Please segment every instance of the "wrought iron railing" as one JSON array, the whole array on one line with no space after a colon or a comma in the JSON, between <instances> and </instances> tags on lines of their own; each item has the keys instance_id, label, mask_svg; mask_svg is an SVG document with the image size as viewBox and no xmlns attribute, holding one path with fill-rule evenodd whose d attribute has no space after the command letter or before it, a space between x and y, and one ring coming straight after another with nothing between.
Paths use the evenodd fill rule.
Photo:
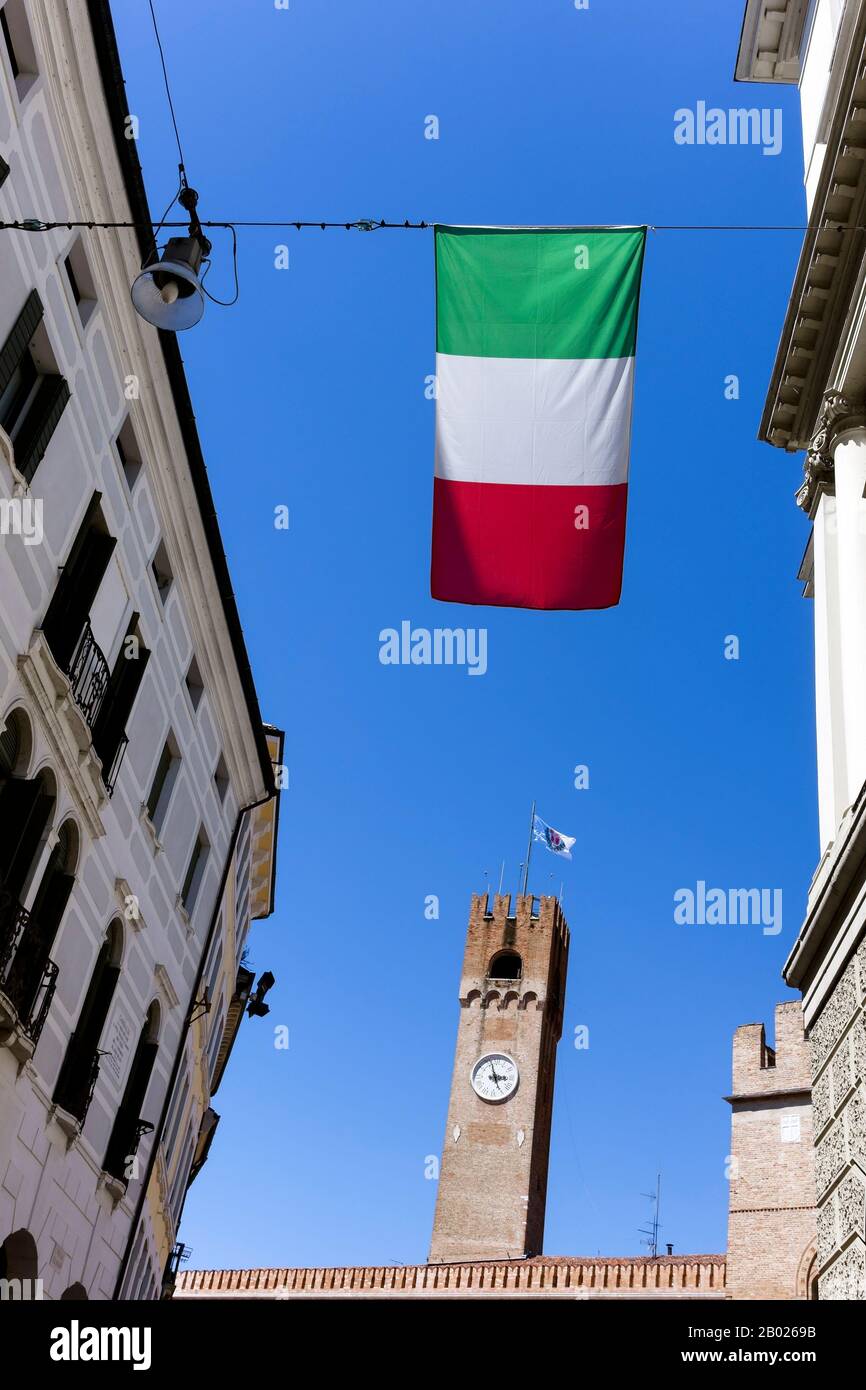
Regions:
<instances>
[{"instance_id":1,"label":"wrought iron railing","mask_svg":"<svg viewBox=\"0 0 866 1390\"><path fill-rule=\"evenodd\" d=\"M54 995L59 968L40 947L38 925L27 910L6 890L0 887L0 990L9 1000L16 1012L19 1026L35 1046L38 1041Z\"/></svg>"},{"instance_id":2,"label":"wrought iron railing","mask_svg":"<svg viewBox=\"0 0 866 1390\"><path fill-rule=\"evenodd\" d=\"M176 1242L169 1255L162 1280L161 1297L167 1299L172 1297L175 1287L180 1265L188 1262L192 1252L191 1247L181 1242Z\"/></svg>"},{"instance_id":3,"label":"wrought iron railing","mask_svg":"<svg viewBox=\"0 0 866 1390\"><path fill-rule=\"evenodd\" d=\"M113 1177L125 1185L133 1178L138 1176L136 1169L136 1158L142 1137L155 1129L153 1123L138 1119L128 1139L125 1123L118 1136L112 1135L105 1161L105 1170Z\"/></svg>"},{"instance_id":4,"label":"wrought iron railing","mask_svg":"<svg viewBox=\"0 0 866 1390\"><path fill-rule=\"evenodd\" d=\"M117 778L129 741L128 736L124 733L120 739L109 769L103 768L103 781L109 796L112 796L115 789Z\"/></svg>"},{"instance_id":5,"label":"wrought iron railing","mask_svg":"<svg viewBox=\"0 0 866 1390\"><path fill-rule=\"evenodd\" d=\"M29 1010L29 1015L23 1024L24 1029L34 1046L38 1043L56 988L56 984L59 973L59 966L49 959L44 966L34 1001Z\"/></svg>"},{"instance_id":6,"label":"wrought iron railing","mask_svg":"<svg viewBox=\"0 0 866 1390\"><path fill-rule=\"evenodd\" d=\"M88 725L92 728L98 715L108 687L110 672L107 661L94 638L90 622L86 620L83 630L74 650L67 672L72 688L72 693Z\"/></svg>"},{"instance_id":7,"label":"wrought iron railing","mask_svg":"<svg viewBox=\"0 0 866 1390\"><path fill-rule=\"evenodd\" d=\"M75 1059L58 1085L55 1095L56 1103L76 1119L83 1126L92 1100L99 1073L102 1053L98 1049L89 1062L86 1054L78 1055L75 1050L78 1045L77 1035L73 1034L69 1044L69 1056Z\"/></svg>"}]
</instances>

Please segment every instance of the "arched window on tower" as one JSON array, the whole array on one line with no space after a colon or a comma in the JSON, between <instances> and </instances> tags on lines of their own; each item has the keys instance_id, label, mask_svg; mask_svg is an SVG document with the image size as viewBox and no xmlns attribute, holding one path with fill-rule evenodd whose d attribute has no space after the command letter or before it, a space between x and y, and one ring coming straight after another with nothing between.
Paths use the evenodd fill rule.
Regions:
<instances>
[{"instance_id":1,"label":"arched window on tower","mask_svg":"<svg viewBox=\"0 0 866 1390\"><path fill-rule=\"evenodd\" d=\"M141 1118L143 1108L157 1052L160 1021L159 1005L154 1001L150 1006L141 1031L121 1103L115 1119L104 1162L104 1171L124 1185L137 1176L137 1152L141 1138L154 1129L153 1124Z\"/></svg>"},{"instance_id":2,"label":"arched window on tower","mask_svg":"<svg viewBox=\"0 0 866 1390\"><path fill-rule=\"evenodd\" d=\"M522 976L522 958L514 951L503 951L493 957L488 968L487 978L499 980L519 980Z\"/></svg>"},{"instance_id":3,"label":"arched window on tower","mask_svg":"<svg viewBox=\"0 0 866 1390\"><path fill-rule=\"evenodd\" d=\"M98 1076L100 1059L99 1045L120 971L123 947L122 925L117 919L111 923L97 958L75 1031L70 1040L53 1096L54 1102L83 1126Z\"/></svg>"}]
</instances>

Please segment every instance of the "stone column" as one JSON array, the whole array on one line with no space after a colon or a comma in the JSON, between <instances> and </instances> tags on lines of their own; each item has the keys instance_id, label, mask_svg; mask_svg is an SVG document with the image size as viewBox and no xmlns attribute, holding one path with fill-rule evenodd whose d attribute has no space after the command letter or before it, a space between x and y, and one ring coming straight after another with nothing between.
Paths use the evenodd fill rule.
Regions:
<instances>
[{"instance_id":1,"label":"stone column","mask_svg":"<svg viewBox=\"0 0 866 1390\"><path fill-rule=\"evenodd\" d=\"M838 572L836 498L826 492L818 498L813 519L813 604L814 610L817 759L820 847L822 856L835 837L837 826L848 804L848 781L845 751L842 671L839 635Z\"/></svg>"},{"instance_id":2,"label":"stone column","mask_svg":"<svg viewBox=\"0 0 866 1390\"><path fill-rule=\"evenodd\" d=\"M836 502L839 636L844 716L845 759L847 772L847 804L855 803L866 779L866 498L866 427L858 425L837 435L833 443Z\"/></svg>"}]
</instances>

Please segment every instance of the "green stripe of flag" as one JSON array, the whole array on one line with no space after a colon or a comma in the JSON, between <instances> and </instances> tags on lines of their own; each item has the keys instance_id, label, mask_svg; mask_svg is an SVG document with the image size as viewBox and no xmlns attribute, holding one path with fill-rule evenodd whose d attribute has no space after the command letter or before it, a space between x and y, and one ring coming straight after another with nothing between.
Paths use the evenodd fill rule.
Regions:
<instances>
[{"instance_id":1,"label":"green stripe of flag","mask_svg":"<svg viewBox=\"0 0 866 1390\"><path fill-rule=\"evenodd\" d=\"M435 233L437 285L437 352L476 357L587 359L634 356L638 302L646 228L599 230L580 229L483 229L436 226Z\"/></svg>"}]
</instances>

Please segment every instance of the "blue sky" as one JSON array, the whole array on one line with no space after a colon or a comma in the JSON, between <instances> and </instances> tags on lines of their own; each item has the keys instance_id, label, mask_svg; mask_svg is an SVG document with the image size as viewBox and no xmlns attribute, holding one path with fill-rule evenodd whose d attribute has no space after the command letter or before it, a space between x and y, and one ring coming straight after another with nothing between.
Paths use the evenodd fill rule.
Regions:
<instances>
[{"instance_id":1,"label":"blue sky","mask_svg":"<svg viewBox=\"0 0 866 1390\"><path fill-rule=\"evenodd\" d=\"M426 1258L436 1191L424 1159L441 1151L457 1021L457 989L469 898L506 863L506 885L515 886L533 796L546 820L578 838L572 866L537 853L530 887L537 893L564 888L573 945L557 1081L545 1251L557 1254L638 1254L656 1171L662 1169L662 1237L682 1253L725 1249L731 1036L738 1023L771 1019L774 1002L790 997L779 972L799 925L817 852L810 606L795 579L808 528L792 500L801 464L754 438L801 239L797 232L650 232L641 308L623 603L609 612L551 614L433 604L428 585L434 420L424 378L434 370L432 233L241 230L239 305L216 309L180 339L263 711L286 730L290 785L281 810L277 913L252 933L253 964L277 975L268 1020L246 1020L216 1104L223 1120L208 1163L190 1193L181 1232L196 1267L413 1262ZM803 223L802 160L796 90L732 83L742 9L708 0L592 0L587 12L564 0L407 5L401 0L294 0L286 13L266 1L157 4L188 169L204 218L433 219L468 224ZM141 119L140 152L155 212L174 192L177 159L146 5L114 7L131 108ZM407 619L420 626L486 626L489 671L380 665L378 633ZM673 112L701 101L722 107L762 104L783 110L783 149L676 145ZM673 893L701 879L718 886L782 888L783 929L675 925ZM231 296L228 235L216 233L211 292ZM273 1049L273 1024L290 1027L289 1051ZM290 507L290 530L273 529L274 506ZM575 765L589 765L590 789L574 790ZM290 269L274 269L275 245L289 245ZM724 660L726 635L739 636L740 660ZM440 118L439 141L423 138L428 114ZM423 916L428 894L440 896L439 921ZM579 1024L590 1028L589 1050L572 1046ZM728 375L739 376L739 400L724 398Z\"/></svg>"}]
</instances>

